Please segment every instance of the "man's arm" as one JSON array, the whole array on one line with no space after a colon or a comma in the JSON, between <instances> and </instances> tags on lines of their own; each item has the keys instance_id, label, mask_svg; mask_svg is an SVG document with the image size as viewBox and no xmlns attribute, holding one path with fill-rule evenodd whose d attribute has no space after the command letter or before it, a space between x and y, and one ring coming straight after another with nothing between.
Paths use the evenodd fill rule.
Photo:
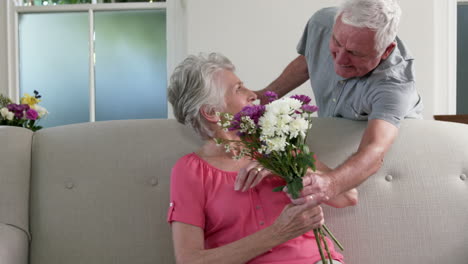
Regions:
<instances>
[{"instance_id":1,"label":"man's arm","mask_svg":"<svg viewBox=\"0 0 468 264\"><path fill-rule=\"evenodd\" d=\"M357 205L358 201L358 192L356 188L353 188L349 190L341 193L333 198L325 202L325 204L337 208L342 208L350 206L354 206ZM317 168L316 172L317 174L328 173L332 171L332 169L330 168L325 164L319 160L316 160L316 168Z\"/></svg>"},{"instance_id":2,"label":"man's arm","mask_svg":"<svg viewBox=\"0 0 468 264\"><path fill-rule=\"evenodd\" d=\"M288 65L278 78L269 85L264 89L255 92L262 103L266 103L267 101L263 94L267 91L272 91L279 95L277 97L281 97L299 86L309 79L309 76L307 64L305 57L302 55L300 55L290 63Z\"/></svg>"},{"instance_id":3,"label":"man's arm","mask_svg":"<svg viewBox=\"0 0 468 264\"><path fill-rule=\"evenodd\" d=\"M369 177L378 171L382 165L384 156L392 144L398 133L398 128L384 120L375 119L369 121L363 136L357 152L350 157L341 165L335 169L321 175L313 174L304 178L304 189L302 193L305 196L316 193L321 192L331 199L341 194L358 186L362 183ZM303 203L300 199L297 203Z\"/></svg>"}]
</instances>

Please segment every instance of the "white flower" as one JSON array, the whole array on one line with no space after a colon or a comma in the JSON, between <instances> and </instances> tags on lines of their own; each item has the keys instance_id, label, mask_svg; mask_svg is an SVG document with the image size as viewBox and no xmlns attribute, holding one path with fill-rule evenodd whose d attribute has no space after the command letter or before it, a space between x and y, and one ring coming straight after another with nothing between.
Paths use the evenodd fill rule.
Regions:
<instances>
[{"instance_id":1,"label":"white flower","mask_svg":"<svg viewBox=\"0 0 468 264\"><path fill-rule=\"evenodd\" d=\"M38 117L40 118L44 117L48 113L47 109L43 107L38 105L39 104L36 104L31 107L31 108L35 110L36 110L37 114L38 112Z\"/></svg>"},{"instance_id":2,"label":"white flower","mask_svg":"<svg viewBox=\"0 0 468 264\"><path fill-rule=\"evenodd\" d=\"M284 114L280 116L279 117L276 125L277 129L276 132L275 130L276 135L280 136L284 135L288 135L290 131L290 122L294 120L293 119L290 115Z\"/></svg>"},{"instance_id":3,"label":"white flower","mask_svg":"<svg viewBox=\"0 0 468 264\"><path fill-rule=\"evenodd\" d=\"M5 106L4 108L0 109L0 113L3 118L8 120L10 121L14 119L14 113L9 111Z\"/></svg>"},{"instance_id":4,"label":"white flower","mask_svg":"<svg viewBox=\"0 0 468 264\"><path fill-rule=\"evenodd\" d=\"M296 137L299 135L304 138L306 134L309 125L308 121L303 118L299 117L290 122L290 134L291 138L295 138Z\"/></svg>"},{"instance_id":5,"label":"white flower","mask_svg":"<svg viewBox=\"0 0 468 264\"><path fill-rule=\"evenodd\" d=\"M287 144L288 144L285 137L275 137L273 138L267 139L266 142L267 147L265 152L268 154L273 151L284 151Z\"/></svg>"},{"instance_id":6,"label":"white flower","mask_svg":"<svg viewBox=\"0 0 468 264\"><path fill-rule=\"evenodd\" d=\"M272 102L266 106L265 110L265 114L259 119L259 124L262 128L262 136L268 138L268 137L287 136L291 133L290 128L290 124L294 119L295 116L301 116L295 112L299 111L302 105L301 101L293 98L283 98Z\"/></svg>"},{"instance_id":7,"label":"white flower","mask_svg":"<svg viewBox=\"0 0 468 264\"><path fill-rule=\"evenodd\" d=\"M275 125L277 124L277 116L269 112L267 113L266 113L261 117L259 119L259 124L262 128L262 135L268 137L273 137L275 134L276 129Z\"/></svg>"},{"instance_id":8,"label":"white flower","mask_svg":"<svg viewBox=\"0 0 468 264\"><path fill-rule=\"evenodd\" d=\"M251 134L255 133L255 132L257 128L255 123L251 118L250 116L242 116L240 122L241 120L240 127L240 132L245 133Z\"/></svg>"},{"instance_id":9,"label":"white flower","mask_svg":"<svg viewBox=\"0 0 468 264\"><path fill-rule=\"evenodd\" d=\"M14 119L14 113L13 112L9 112L7 115L6 119L10 121Z\"/></svg>"},{"instance_id":10,"label":"white flower","mask_svg":"<svg viewBox=\"0 0 468 264\"><path fill-rule=\"evenodd\" d=\"M0 109L0 113L3 118L6 118L8 113L9 113L9 110L5 107L4 107Z\"/></svg>"},{"instance_id":11,"label":"white flower","mask_svg":"<svg viewBox=\"0 0 468 264\"><path fill-rule=\"evenodd\" d=\"M230 145L226 144L224 145L225 149L225 152L230 152L231 150L231 149Z\"/></svg>"},{"instance_id":12,"label":"white flower","mask_svg":"<svg viewBox=\"0 0 468 264\"><path fill-rule=\"evenodd\" d=\"M266 111L276 115L280 114L285 114L289 115L294 113L295 111L300 109L302 105L302 104L299 100L292 98L284 98L274 101L267 105L265 109Z\"/></svg>"}]
</instances>

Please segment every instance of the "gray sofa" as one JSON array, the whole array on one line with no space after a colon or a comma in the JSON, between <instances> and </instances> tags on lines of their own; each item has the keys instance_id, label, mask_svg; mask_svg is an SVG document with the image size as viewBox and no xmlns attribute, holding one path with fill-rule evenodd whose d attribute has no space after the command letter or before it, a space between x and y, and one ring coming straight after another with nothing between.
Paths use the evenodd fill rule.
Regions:
<instances>
[{"instance_id":1,"label":"gray sofa","mask_svg":"<svg viewBox=\"0 0 468 264\"><path fill-rule=\"evenodd\" d=\"M177 124L174 120L128 120L78 124L46 129L33 133L22 128L0 127L0 264L7 264L139 264L174 263L170 229L166 221L169 196L169 177L171 167L179 157L196 149L200 142L190 130ZM447 264L468 264L468 258L468 135L468 125L435 121L404 120L399 136L388 154L380 171L359 187L360 199L356 207L341 209L325 208L326 222L345 246L344 254L348 264L398 264L402 263ZM319 158L331 166L336 166L356 150L366 123L337 119L315 119L310 139L311 149L318 154Z\"/></svg>"}]
</instances>

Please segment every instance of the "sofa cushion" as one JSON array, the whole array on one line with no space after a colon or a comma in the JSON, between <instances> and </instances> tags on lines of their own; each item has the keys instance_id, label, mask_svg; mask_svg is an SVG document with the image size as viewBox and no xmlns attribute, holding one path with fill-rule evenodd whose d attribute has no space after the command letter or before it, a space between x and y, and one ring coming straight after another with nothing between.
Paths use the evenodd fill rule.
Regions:
<instances>
[{"instance_id":1,"label":"sofa cushion","mask_svg":"<svg viewBox=\"0 0 468 264\"><path fill-rule=\"evenodd\" d=\"M359 201L357 206L340 209L323 207L327 225L341 241L346 249L343 253L347 264L394 263L445 263L462 264L467 263L468 253L466 245L468 234L465 229L468 224L468 161L468 125L430 120L403 120L398 137L384 159L383 167L359 187ZM340 165L345 159L356 151L367 123L340 119L324 118L316 121L309 137L310 149L317 152L318 158L333 167Z\"/></svg>"},{"instance_id":2,"label":"sofa cushion","mask_svg":"<svg viewBox=\"0 0 468 264\"><path fill-rule=\"evenodd\" d=\"M36 132L33 143L33 161L31 203L31 230L33 238L31 248L31 264L63 264L84 263L88 264L121 263L174 263L170 226L165 222L169 199L168 193L171 168L178 158L187 153L196 149L200 144L196 137L186 134L187 130L172 120L130 120L79 124L46 129Z\"/></svg>"}]
</instances>

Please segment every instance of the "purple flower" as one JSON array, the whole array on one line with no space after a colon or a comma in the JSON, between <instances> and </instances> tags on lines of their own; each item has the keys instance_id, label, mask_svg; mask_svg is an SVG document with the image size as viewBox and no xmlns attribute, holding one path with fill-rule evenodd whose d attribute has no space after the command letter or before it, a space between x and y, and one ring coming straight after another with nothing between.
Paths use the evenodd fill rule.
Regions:
<instances>
[{"instance_id":1,"label":"purple flower","mask_svg":"<svg viewBox=\"0 0 468 264\"><path fill-rule=\"evenodd\" d=\"M314 112L318 111L318 107L314 105L308 105L306 104L304 105L300 108L306 112L314 113Z\"/></svg>"},{"instance_id":2,"label":"purple flower","mask_svg":"<svg viewBox=\"0 0 468 264\"><path fill-rule=\"evenodd\" d=\"M275 92L269 91L265 92L264 95L268 98L268 102L270 102L274 101L278 99L278 95Z\"/></svg>"},{"instance_id":3,"label":"purple flower","mask_svg":"<svg viewBox=\"0 0 468 264\"><path fill-rule=\"evenodd\" d=\"M27 104L23 105L19 104L13 104L15 103L7 105L7 109L12 112L22 112L29 109L29 106Z\"/></svg>"},{"instance_id":4,"label":"purple flower","mask_svg":"<svg viewBox=\"0 0 468 264\"><path fill-rule=\"evenodd\" d=\"M304 104L306 105L310 103L311 99L311 98L305 95L294 95L292 96L291 97L291 98L296 99L300 101Z\"/></svg>"},{"instance_id":5,"label":"purple flower","mask_svg":"<svg viewBox=\"0 0 468 264\"><path fill-rule=\"evenodd\" d=\"M258 125L259 118L262 116L265 111L265 106L263 105L249 105L244 107L241 111L235 114L232 121L231 122L231 126L229 129L230 131L234 130L238 130L240 129L240 125L242 122L242 117L247 116L248 116L253 120L256 125Z\"/></svg>"},{"instance_id":6,"label":"purple flower","mask_svg":"<svg viewBox=\"0 0 468 264\"><path fill-rule=\"evenodd\" d=\"M26 118L29 120L37 120L38 116L38 114L36 110L32 109L28 109L26 112Z\"/></svg>"},{"instance_id":7,"label":"purple flower","mask_svg":"<svg viewBox=\"0 0 468 264\"><path fill-rule=\"evenodd\" d=\"M7 105L7 109L11 112L13 112L16 118L20 119L23 118L24 114L24 111L28 111L30 109L29 105L25 104L13 104L15 103Z\"/></svg>"}]
</instances>

